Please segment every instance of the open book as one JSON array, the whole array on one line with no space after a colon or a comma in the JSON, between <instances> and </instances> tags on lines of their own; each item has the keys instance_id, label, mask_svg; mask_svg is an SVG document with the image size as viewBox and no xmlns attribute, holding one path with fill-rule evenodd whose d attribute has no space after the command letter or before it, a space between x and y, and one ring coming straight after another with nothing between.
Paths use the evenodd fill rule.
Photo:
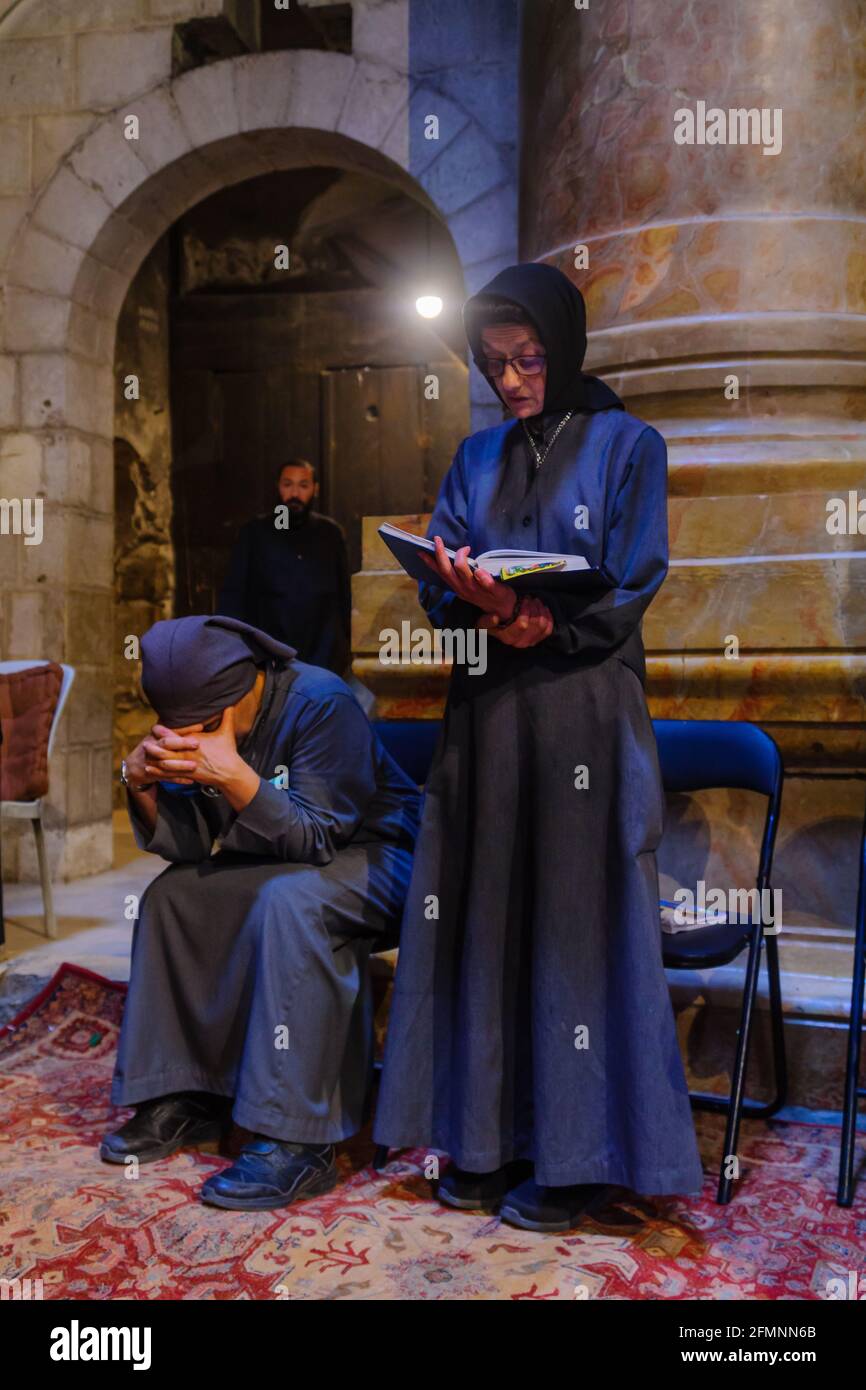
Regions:
<instances>
[{"instance_id":1,"label":"open book","mask_svg":"<svg viewBox=\"0 0 866 1390\"><path fill-rule=\"evenodd\" d=\"M598 569L590 566L584 557L580 556L511 549L489 551L468 560L470 568L484 568L495 578L513 585L514 589L534 592L546 590L574 592L603 585ZM379 534L407 574L421 582L438 583L437 574L424 562L423 555L436 553L434 541L413 534L386 522L378 528ZM446 546L446 553L453 562L456 552Z\"/></svg>"}]
</instances>

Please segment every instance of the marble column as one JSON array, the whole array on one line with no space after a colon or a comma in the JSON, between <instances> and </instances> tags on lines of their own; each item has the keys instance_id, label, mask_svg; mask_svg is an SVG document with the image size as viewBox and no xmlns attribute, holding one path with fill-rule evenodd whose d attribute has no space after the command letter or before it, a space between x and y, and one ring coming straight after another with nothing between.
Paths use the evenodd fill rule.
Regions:
<instances>
[{"instance_id":1,"label":"marble column","mask_svg":"<svg viewBox=\"0 0 866 1390\"><path fill-rule=\"evenodd\" d=\"M656 717L742 719L760 723L782 748L787 775L774 882L783 892L782 962L794 1091L799 1101L838 1104L850 971L866 740L866 6L861 0L664 0L623 0L582 10L558 0L535 0L524 9L521 256L563 268L585 293L591 330L587 365L621 393L629 410L659 428L669 445L671 571L644 624L651 710ZM661 867L683 884L690 873L720 886L747 881L759 817L747 794L716 793L673 809ZM695 980L691 994L728 1007L727 1028L702 1020L690 1060L695 1072L726 1073L741 974L735 966L713 991Z\"/></svg>"},{"instance_id":2,"label":"marble column","mask_svg":"<svg viewBox=\"0 0 866 1390\"><path fill-rule=\"evenodd\" d=\"M591 333L587 365L620 391L630 410L660 428L669 444L672 571L644 626L655 715L756 719L779 740L790 766L852 768L866 765L866 223L866 6L847 0L731 0L723 6L708 0L625 0L581 11L556 0L540 0L525 8L521 255L560 266L586 293ZM677 143L687 110L696 119L696 143ZM728 115L739 110L765 113L762 131ZM850 493L860 487L861 531ZM827 525L845 506L844 530Z\"/></svg>"}]
</instances>

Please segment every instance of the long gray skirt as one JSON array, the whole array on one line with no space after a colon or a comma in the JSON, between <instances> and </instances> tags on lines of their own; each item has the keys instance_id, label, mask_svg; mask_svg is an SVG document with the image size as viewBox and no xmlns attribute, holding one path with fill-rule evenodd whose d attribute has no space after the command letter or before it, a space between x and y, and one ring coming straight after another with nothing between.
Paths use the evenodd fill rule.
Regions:
<instances>
[{"instance_id":1,"label":"long gray skirt","mask_svg":"<svg viewBox=\"0 0 866 1390\"><path fill-rule=\"evenodd\" d=\"M536 1181L544 1185L610 1182L643 1193L698 1193L702 1172L662 958L655 853L663 827L663 794L653 731L640 678L615 655L592 667L552 658L544 665L490 641L488 674L478 678L456 669L428 785L401 931L400 953L374 1132L378 1142L394 1146L432 1146L472 1171L490 1171L517 1157L534 1159Z\"/></svg>"},{"instance_id":2,"label":"long gray skirt","mask_svg":"<svg viewBox=\"0 0 866 1390\"><path fill-rule=\"evenodd\" d=\"M348 1138L361 1127L372 1077L372 996L368 968L369 952L399 917L411 868L411 851L386 843L349 845L323 868L223 852L201 863L173 865L151 883L143 897L133 939L132 969L112 1090L113 1103L127 1106L174 1091L201 1090L234 1098L233 1118L239 1125L278 1139L322 1143Z\"/></svg>"}]
</instances>

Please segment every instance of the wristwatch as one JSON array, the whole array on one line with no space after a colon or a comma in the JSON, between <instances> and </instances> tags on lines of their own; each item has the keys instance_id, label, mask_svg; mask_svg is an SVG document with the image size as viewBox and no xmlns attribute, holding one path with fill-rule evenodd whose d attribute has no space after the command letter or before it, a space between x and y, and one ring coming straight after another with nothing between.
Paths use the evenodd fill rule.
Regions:
<instances>
[{"instance_id":1,"label":"wristwatch","mask_svg":"<svg viewBox=\"0 0 866 1390\"><path fill-rule=\"evenodd\" d=\"M130 791L145 790L152 788L157 783L153 782L144 784L138 787L133 787L128 779L127 770L127 762L123 758L120 765L120 781L122 785Z\"/></svg>"},{"instance_id":2,"label":"wristwatch","mask_svg":"<svg viewBox=\"0 0 866 1390\"><path fill-rule=\"evenodd\" d=\"M510 625L517 619L521 611L524 598L524 593L517 593L515 605L510 617L503 621L501 619L497 625L497 630L501 630Z\"/></svg>"}]
</instances>

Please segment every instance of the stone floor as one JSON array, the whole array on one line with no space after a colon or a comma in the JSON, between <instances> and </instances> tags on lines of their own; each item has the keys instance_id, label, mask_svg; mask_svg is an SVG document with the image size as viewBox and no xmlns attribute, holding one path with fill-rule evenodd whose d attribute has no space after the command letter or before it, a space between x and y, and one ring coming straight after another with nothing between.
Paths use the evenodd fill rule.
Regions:
<instances>
[{"instance_id":1,"label":"stone floor","mask_svg":"<svg viewBox=\"0 0 866 1390\"><path fill-rule=\"evenodd\" d=\"M125 814L117 811L114 820L114 868L108 873L53 885L59 937L49 941L44 934L41 892L38 884L16 883L4 885L5 946L0 948L0 1025L6 1021L34 991L35 982L48 979L63 961L77 964L112 979L127 980L133 922L124 916L128 895L141 895L151 879L165 866L162 860L140 852L135 845Z\"/></svg>"}]
</instances>

